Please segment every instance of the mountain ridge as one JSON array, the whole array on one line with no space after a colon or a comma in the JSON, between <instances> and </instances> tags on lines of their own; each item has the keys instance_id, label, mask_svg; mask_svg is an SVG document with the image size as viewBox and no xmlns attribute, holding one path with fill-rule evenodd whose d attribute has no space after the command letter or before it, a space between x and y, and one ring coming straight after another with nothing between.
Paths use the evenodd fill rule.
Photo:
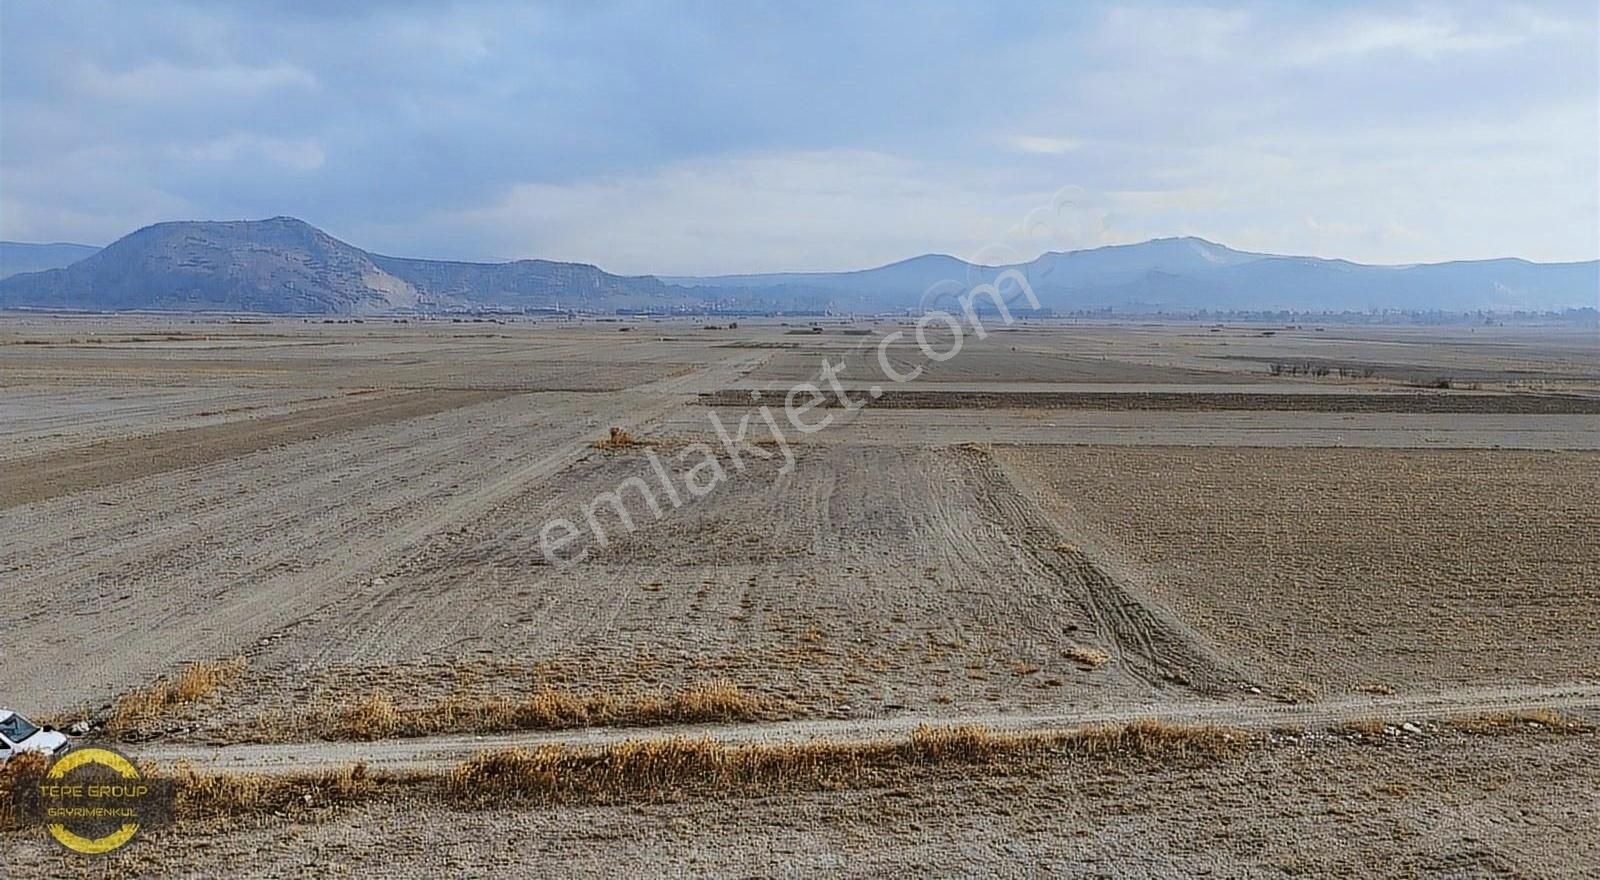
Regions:
<instances>
[{"instance_id":1,"label":"mountain ridge","mask_svg":"<svg viewBox=\"0 0 1600 880\"><path fill-rule=\"evenodd\" d=\"M835 272L760 273L713 276L616 275L589 264L533 259L486 263L389 256L360 249L294 217L280 216L263 220L171 221L145 226L103 248L56 252L70 264L0 278L0 308L239 311L284 314L400 314L483 309L670 310L728 309L886 311L926 307L933 297L993 282L1004 272L1021 273L1044 307L1058 311L1337 310L1547 310L1597 305L1600 300L1600 262L1538 263L1515 257L1384 266L1338 259L1241 251L1196 236L1179 236L1072 251L1051 251L1023 263L981 266L947 254L925 254L875 267Z\"/></svg>"}]
</instances>

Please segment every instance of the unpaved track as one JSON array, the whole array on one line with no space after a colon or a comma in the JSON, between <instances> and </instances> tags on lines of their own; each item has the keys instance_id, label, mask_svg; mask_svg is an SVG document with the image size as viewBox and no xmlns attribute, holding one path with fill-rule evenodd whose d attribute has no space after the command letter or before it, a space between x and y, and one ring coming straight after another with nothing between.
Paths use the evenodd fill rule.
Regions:
<instances>
[{"instance_id":1,"label":"unpaved track","mask_svg":"<svg viewBox=\"0 0 1600 880\"><path fill-rule=\"evenodd\" d=\"M906 734L923 725L980 725L1006 732L1067 730L1089 724L1122 723L1144 719L1186 724L1211 724L1258 730L1280 727L1314 727L1361 719L1377 719L1392 723L1535 709L1600 710L1600 686L1576 683L1563 685L1483 687L1391 696L1355 696L1309 704L1228 701L1135 705L1093 711L1040 714L909 714L865 720L813 720L736 724L677 725L649 728L593 728L480 735L459 735L364 742L324 742L214 746L196 745L148 745L130 749L132 756L167 766L181 761L201 769L279 773L325 770L360 762L390 770L439 770L486 750L552 745L601 746L627 741L660 741L678 737L705 738L728 744L780 743L813 740L863 742Z\"/></svg>"}]
</instances>

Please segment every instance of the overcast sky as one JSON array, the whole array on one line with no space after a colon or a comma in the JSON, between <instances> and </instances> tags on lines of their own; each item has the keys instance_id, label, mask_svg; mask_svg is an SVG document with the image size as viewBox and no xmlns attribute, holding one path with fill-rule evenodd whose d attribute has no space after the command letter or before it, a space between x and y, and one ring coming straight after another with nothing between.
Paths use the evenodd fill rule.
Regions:
<instances>
[{"instance_id":1,"label":"overcast sky","mask_svg":"<svg viewBox=\"0 0 1600 880\"><path fill-rule=\"evenodd\" d=\"M612 271L681 274L864 267L932 251L1001 263L1058 250L1192 233L1239 248L1398 263L1512 255L1542 260L1594 259L1600 246L1600 71L1596 3L1440 4L1082 5L1064 2L559 4L413 2L4 2L0 7L0 238L102 244L155 220L298 216L364 248L393 254L462 259L546 258L594 262Z\"/></svg>"}]
</instances>

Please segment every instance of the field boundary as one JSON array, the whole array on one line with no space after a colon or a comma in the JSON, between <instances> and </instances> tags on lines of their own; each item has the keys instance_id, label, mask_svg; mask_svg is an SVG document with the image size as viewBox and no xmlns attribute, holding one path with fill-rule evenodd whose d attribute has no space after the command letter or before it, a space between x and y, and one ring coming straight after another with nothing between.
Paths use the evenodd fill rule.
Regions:
<instances>
[{"instance_id":1,"label":"field boundary","mask_svg":"<svg viewBox=\"0 0 1600 880\"><path fill-rule=\"evenodd\" d=\"M1545 686L1487 686L1398 695L1357 695L1313 703L1225 700L1149 704L1043 714L957 713L942 715L907 714L866 720L821 719L727 724L670 725L651 728L594 728L558 731L529 731L495 735L457 735L393 740L209 746L202 744L152 744L128 749L135 758L166 764L185 762L199 769L283 773L335 768L359 762L396 769L418 770L443 769L485 751L553 745L594 746L700 737L724 744L825 740L850 743L908 734L923 726L982 726L1001 733L1068 731L1087 726L1152 721L1178 725L1217 725L1250 730L1335 725L1350 721L1378 718L1397 723L1461 716L1519 712L1538 709L1600 711L1600 684L1571 683Z\"/></svg>"}]
</instances>

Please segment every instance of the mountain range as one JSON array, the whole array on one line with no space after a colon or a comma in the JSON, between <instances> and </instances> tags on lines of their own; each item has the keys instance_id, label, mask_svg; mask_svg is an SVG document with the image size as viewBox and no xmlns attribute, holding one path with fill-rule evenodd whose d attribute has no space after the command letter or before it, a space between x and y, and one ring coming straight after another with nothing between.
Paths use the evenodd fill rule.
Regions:
<instances>
[{"instance_id":1,"label":"mountain range","mask_svg":"<svg viewBox=\"0 0 1600 880\"><path fill-rule=\"evenodd\" d=\"M676 310L714 309L876 311L911 309L929 301L929 292L960 292L1012 270L1024 276L1044 307L1060 312L1109 309L1133 313L1215 310L1541 310L1594 307L1600 302L1600 262L1546 263L1501 259L1395 266L1365 265L1343 260L1244 252L1190 236L1048 254L1010 266L978 266L947 255L926 255L876 268L852 271L685 277L621 276L585 264L536 260L478 263L391 257L364 251L293 217L257 221L171 222L144 227L100 250L81 245L0 243L0 308L211 311L351 315L444 312L479 309Z\"/></svg>"}]
</instances>

